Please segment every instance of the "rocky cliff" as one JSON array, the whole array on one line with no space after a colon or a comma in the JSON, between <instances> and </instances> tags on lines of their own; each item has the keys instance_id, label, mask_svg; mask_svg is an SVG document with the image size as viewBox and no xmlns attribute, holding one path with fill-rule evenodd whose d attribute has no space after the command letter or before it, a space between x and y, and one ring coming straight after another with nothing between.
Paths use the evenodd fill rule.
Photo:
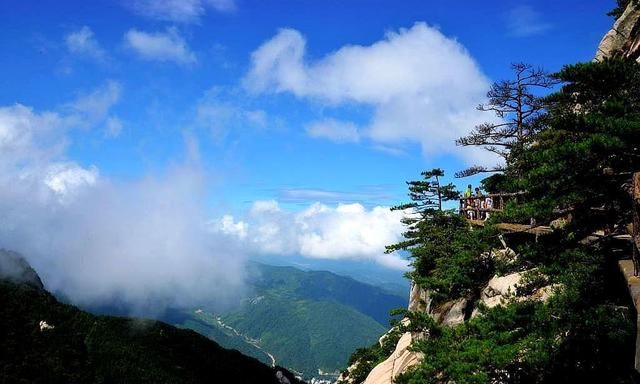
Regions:
<instances>
[{"instance_id":1,"label":"rocky cliff","mask_svg":"<svg viewBox=\"0 0 640 384\"><path fill-rule=\"evenodd\" d=\"M622 15L616 21L612 29L605 34L599 45L595 56L595 60L600 60L610 57L627 57L632 58L640 62L640 7L637 1L630 1Z\"/></svg>"}]
</instances>

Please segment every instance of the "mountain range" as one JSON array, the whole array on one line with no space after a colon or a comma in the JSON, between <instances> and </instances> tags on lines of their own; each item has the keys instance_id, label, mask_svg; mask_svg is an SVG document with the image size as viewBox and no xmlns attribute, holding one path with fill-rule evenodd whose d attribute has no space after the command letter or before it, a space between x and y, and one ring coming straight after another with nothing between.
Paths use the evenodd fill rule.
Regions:
<instances>
[{"instance_id":1,"label":"mountain range","mask_svg":"<svg viewBox=\"0 0 640 384\"><path fill-rule=\"evenodd\" d=\"M345 368L348 358L354 349L372 344L384 333L389 324L389 310L407 306L406 296L389 290L325 271L308 271L286 266L273 266L256 263L249 269L249 279L252 283L250 294L243 298L241 305L236 309L222 313L212 313L202 308L196 308L188 312L177 322L178 326L192 329L218 342L225 347L237 349L268 364L276 363L289 368L308 378L333 378L340 369Z\"/></svg>"},{"instance_id":2,"label":"mountain range","mask_svg":"<svg viewBox=\"0 0 640 384\"><path fill-rule=\"evenodd\" d=\"M266 365L237 351L225 349L215 342L190 330L180 329L160 321L108 316L97 316L60 302L45 289L38 275L20 255L0 250L0 349L0 383L244 383L299 383L297 379L285 369Z\"/></svg>"}]
</instances>

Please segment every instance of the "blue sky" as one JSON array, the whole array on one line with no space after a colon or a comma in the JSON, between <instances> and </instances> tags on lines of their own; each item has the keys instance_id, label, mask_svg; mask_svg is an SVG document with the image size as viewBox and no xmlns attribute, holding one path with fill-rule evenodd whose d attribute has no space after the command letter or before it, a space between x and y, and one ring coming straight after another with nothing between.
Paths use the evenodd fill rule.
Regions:
<instances>
[{"instance_id":1,"label":"blue sky","mask_svg":"<svg viewBox=\"0 0 640 384\"><path fill-rule=\"evenodd\" d=\"M484 154L454 147L453 139L489 117L474 111L492 81L510 77L511 62L522 61L554 71L564 64L590 60L600 39L614 21L606 15L614 1L501 1L453 3L440 1L327 0L253 1L246 0L78 1L45 2L4 0L0 6L0 68L0 164L5 172L6 187L17 191L27 175L37 175L20 195L24 205L44 204L40 210L73 212L81 195L97 196L96 187L109 184L117 197L110 209L136 210L121 202L134 190L143 197L147 180L156 180L158 189L185 191L174 204L182 204L192 196L201 215L194 225L204 221L217 242L246 254L299 255L313 259L349 259L402 270L399 256L381 254L384 244L399 238L398 216L374 210L405 201L405 181L416 178L423 169L442 166L449 175L471 163L493 161ZM20 232L0 233L0 241L37 254L27 228ZM140 201L156 201L154 192ZM35 193L43 181L49 189ZM63 246L75 249L70 238ZM99 201L92 210L103 212ZM88 216L82 225L94 223ZM95 220L112 220L98 215Z\"/></svg>"}]
</instances>

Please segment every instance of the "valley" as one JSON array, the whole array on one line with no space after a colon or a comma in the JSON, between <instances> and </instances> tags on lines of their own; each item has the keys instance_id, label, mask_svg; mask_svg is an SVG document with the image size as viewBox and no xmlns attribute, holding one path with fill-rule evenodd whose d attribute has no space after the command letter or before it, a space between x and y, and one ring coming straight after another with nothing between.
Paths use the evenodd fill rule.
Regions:
<instances>
[{"instance_id":1,"label":"valley","mask_svg":"<svg viewBox=\"0 0 640 384\"><path fill-rule=\"evenodd\" d=\"M250 295L244 297L238 309L223 313L212 313L200 308L187 311L178 326L194 330L218 342L224 347L236 349L269 365L278 364L287 367L307 379L335 379L341 369L345 367L349 354L355 349L373 344L383 334L388 324L389 310L406 306L406 298L378 287L360 282L350 278L323 271L304 271L293 267L273 266L255 263L250 269L252 285Z\"/></svg>"}]
</instances>

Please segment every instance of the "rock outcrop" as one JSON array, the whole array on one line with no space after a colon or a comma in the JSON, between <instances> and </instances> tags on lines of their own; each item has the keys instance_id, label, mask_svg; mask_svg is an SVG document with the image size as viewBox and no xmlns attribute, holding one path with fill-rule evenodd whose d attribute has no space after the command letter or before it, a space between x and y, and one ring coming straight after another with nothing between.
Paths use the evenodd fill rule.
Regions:
<instances>
[{"instance_id":1,"label":"rock outcrop","mask_svg":"<svg viewBox=\"0 0 640 384\"><path fill-rule=\"evenodd\" d=\"M611 57L630 57L640 62L640 7L638 3L634 1L630 1L622 15L616 21L612 29L605 34L598 47L594 60L598 61Z\"/></svg>"},{"instance_id":2,"label":"rock outcrop","mask_svg":"<svg viewBox=\"0 0 640 384\"><path fill-rule=\"evenodd\" d=\"M421 353L409 351L408 349L414 339L421 336L408 332L403 334L398 342L392 355L383 362L379 364L370 372L363 384L389 384L393 383L396 377L401 373L420 362L423 357Z\"/></svg>"}]
</instances>

